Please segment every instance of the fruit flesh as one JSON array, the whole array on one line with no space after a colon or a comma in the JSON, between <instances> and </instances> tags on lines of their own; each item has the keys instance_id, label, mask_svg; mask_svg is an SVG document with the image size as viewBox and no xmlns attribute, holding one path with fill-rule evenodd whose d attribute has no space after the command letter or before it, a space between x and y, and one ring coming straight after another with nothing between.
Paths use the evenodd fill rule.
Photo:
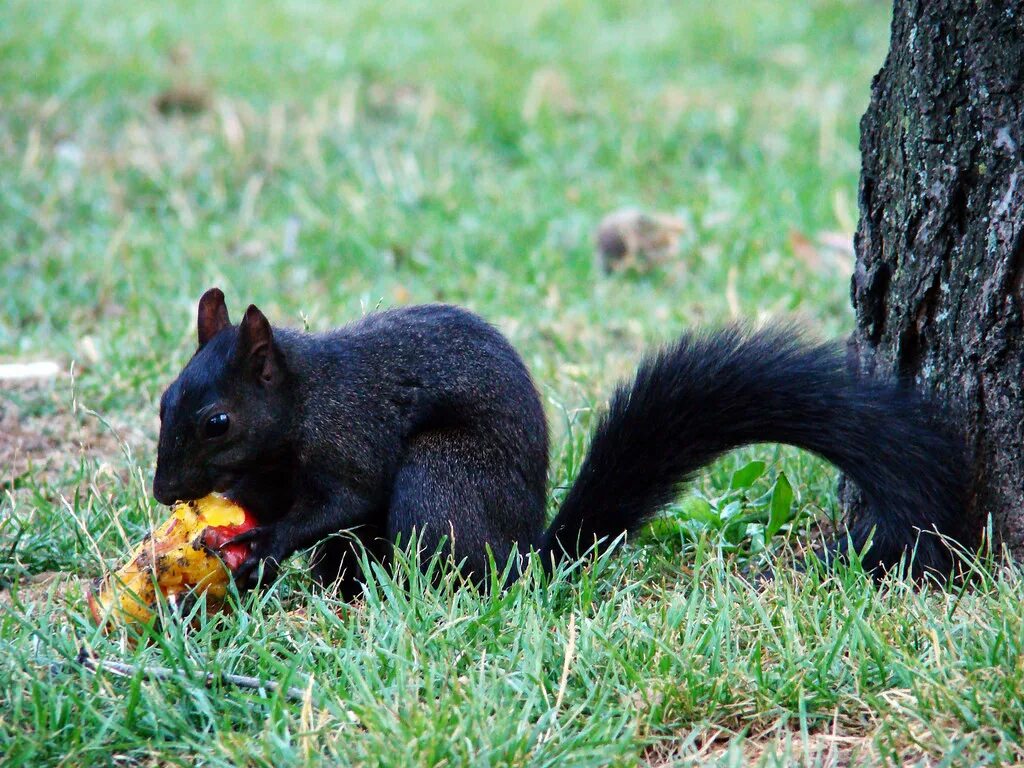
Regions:
<instances>
[{"instance_id":1,"label":"fruit flesh","mask_svg":"<svg viewBox=\"0 0 1024 768\"><path fill-rule=\"evenodd\" d=\"M153 619L155 606L160 597L175 602L188 596L205 593L209 604L219 604L226 595L231 573L249 554L249 546L244 543L226 544L230 539L256 526L256 520L241 506L221 496L210 495L199 500L175 504L172 508L170 517L135 548L126 564L100 581L88 594L89 606L96 623L107 626L108 622L145 623Z\"/></svg>"}]
</instances>

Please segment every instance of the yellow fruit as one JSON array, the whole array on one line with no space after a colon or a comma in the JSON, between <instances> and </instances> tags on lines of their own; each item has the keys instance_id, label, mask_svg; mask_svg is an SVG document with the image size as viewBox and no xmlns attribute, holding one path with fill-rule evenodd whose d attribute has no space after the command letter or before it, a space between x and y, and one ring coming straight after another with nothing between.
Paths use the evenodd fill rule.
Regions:
<instances>
[{"instance_id":1,"label":"yellow fruit","mask_svg":"<svg viewBox=\"0 0 1024 768\"><path fill-rule=\"evenodd\" d=\"M219 603L225 596L231 576L230 571L245 559L249 550L246 544L223 544L234 536L256 526L256 521L239 505L219 495L210 495L198 500L174 505L166 522L145 537L132 553L127 563L114 573L102 579L87 595L90 609L96 622L146 623L153 618L158 595L173 602L191 595L205 593L209 604Z\"/></svg>"}]
</instances>

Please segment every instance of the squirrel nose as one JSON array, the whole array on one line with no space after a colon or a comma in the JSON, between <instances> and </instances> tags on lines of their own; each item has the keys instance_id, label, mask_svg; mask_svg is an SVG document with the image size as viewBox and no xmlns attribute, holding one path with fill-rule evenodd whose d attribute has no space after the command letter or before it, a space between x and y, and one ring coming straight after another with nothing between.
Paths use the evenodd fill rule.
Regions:
<instances>
[{"instance_id":1,"label":"squirrel nose","mask_svg":"<svg viewBox=\"0 0 1024 768\"><path fill-rule=\"evenodd\" d=\"M181 494L181 490L172 483L163 478L158 471L154 478L153 485L153 494L156 500L161 504L169 506L173 504L180 499Z\"/></svg>"},{"instance_id":2,"label":"squirrel nose","mask_svg":"<svg viewBox=\"0 0 1024 768\"><path fill-rule=\"evenodd\" d=\"M153 494L158 503L165 505L172 505L177 500L175 494L169 493L162 487L154 484L153 490Z\"/></svg>"}]
</instances>

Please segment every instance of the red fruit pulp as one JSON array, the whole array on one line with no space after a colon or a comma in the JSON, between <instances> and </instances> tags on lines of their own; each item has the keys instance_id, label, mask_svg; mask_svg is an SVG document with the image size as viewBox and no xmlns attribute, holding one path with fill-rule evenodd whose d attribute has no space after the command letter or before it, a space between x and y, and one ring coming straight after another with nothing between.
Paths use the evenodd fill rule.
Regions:
<instances>
[{"instance_id":1,"label":"red fruit pulp","mask_svg":"<svg viewBox=\"0 0 1024 768\"><path fill-rule=\"evenodd\" d=\"M257 526L259 522L246 510L242 524L231 526L207 527L202 536L202 542L209 550L218 555L228 569L233 571L247 558L250 552L250 547L248 543L228 543L232 538Z\"/></svg>"}]
</instances>

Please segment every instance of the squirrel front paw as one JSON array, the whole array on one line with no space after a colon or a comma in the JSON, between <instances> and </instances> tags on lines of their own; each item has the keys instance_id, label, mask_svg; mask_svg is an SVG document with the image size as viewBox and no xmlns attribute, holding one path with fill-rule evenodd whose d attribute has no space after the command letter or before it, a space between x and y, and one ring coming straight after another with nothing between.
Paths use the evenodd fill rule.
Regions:
<instances>
[{"instance_id":1,"label":"squirrel front paw","mask_svg":"<svg viewBox=\"0 0 1024 768\"><path fill-rule=\"evenodd\" d=\"M240 592L254 589L261 584L268 585L276 579L284 555L275 544L274 526L257 526L226 541L222 546L233 544L246 544L249 548L249 553L232 573L236 586Z\"/></svg>"}]
</instances>

